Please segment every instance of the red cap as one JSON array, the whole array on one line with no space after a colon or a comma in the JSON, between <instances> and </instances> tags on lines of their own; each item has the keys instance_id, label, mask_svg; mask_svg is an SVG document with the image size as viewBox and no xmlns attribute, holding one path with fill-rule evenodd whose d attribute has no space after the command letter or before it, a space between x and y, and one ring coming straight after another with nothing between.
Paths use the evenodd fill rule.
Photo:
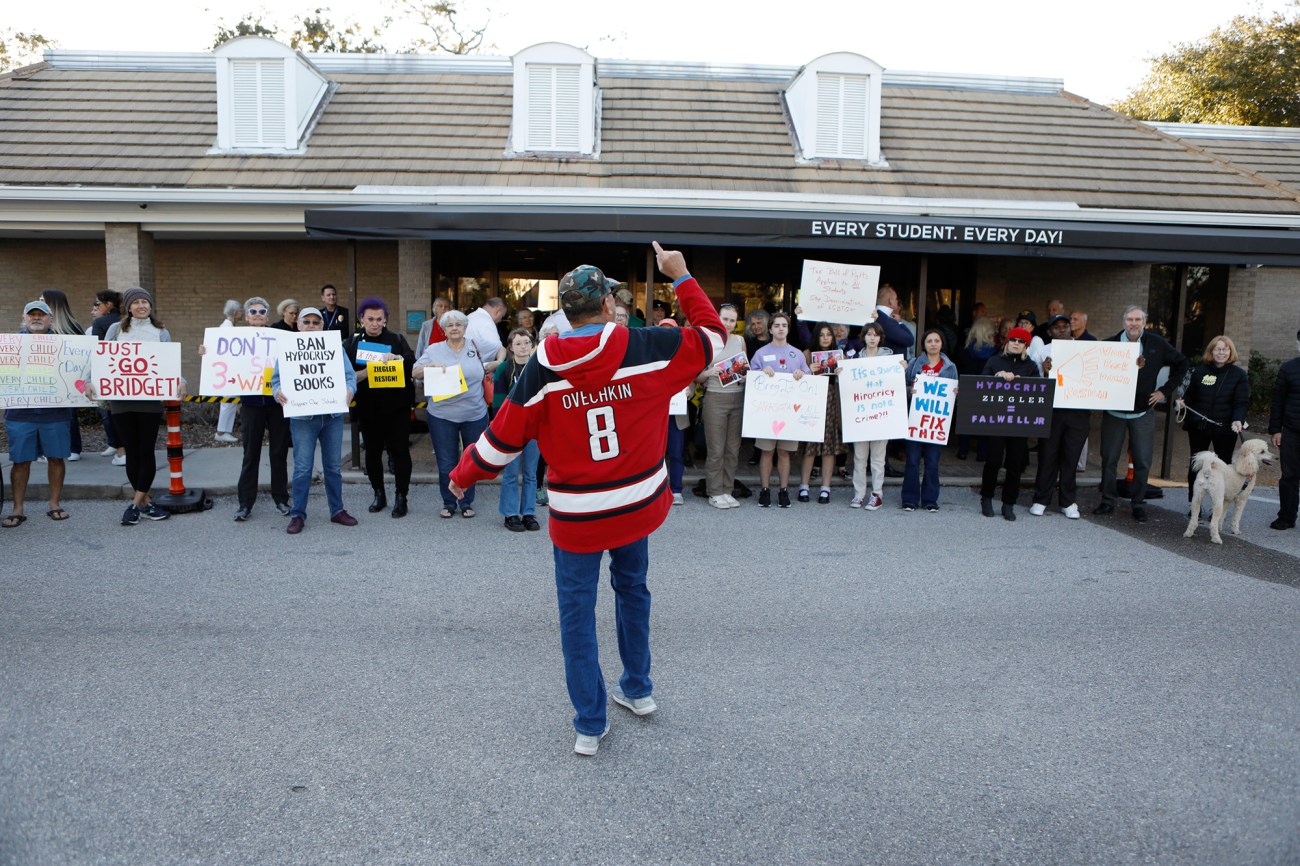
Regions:
<instances>
[{"instance_id":1,"label":"red cap","mask_svg":"<svg viewBox=\"0 0 1300 866\"><path fill-rule=\"evenodd\" d=\"M1027 344L1031 342L1032 338L1031 332L1023 328L1017 327L1011 329L1007 335L1008 341L1015 339L1021 340Z\"/></svg>"}]
</instances>

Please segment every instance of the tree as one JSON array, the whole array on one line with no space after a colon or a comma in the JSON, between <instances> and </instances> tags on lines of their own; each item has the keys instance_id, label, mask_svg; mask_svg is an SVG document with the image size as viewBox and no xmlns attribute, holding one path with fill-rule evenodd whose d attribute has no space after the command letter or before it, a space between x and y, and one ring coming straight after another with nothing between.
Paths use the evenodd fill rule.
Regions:
<instances>
[{"instance_id":1,"label":"tree","mask_svg":"<svg viewBox=\"0 0 1300 866\"><path fill-rule=\"evenodd\" d=\"M219 20L217 33L212 48L216 48L224 43L233 39L245 36L262 36L276 39L278 35L276 30L265 25L261 16L248 13L231 28L228 28Z\"/></svg>"},{"instance_id":2,"label":"tree","mask_svg":"<svg viewBox=\"0 0 1300 866\"><path fill-rule=\"evenodd\" d=\"M456 3L445 0L402 0L400 8L404 14L429 31L429 36L422 36L412 41L406 51L435 53L439 51L452 54L463 55L475 53L482 48L488 21L484 21L481 27L467 26L457 21L458 9Z\"/></svg>"},{"instance_id":3,"label":"tree","mask_svg":"<svg viewBox=\"0 0 1300 866\"><path fill-rule=\"evenodd\" d=\"M55 42L37 33L24 33L6 29L0 31L0 72L39 62L43 51L47 48L55 48Z\"/></svg>"},{"instance_id":4,"label":"tree","mask_svg":"<svg viewBox=\"0 0 1300 866\"><path fill-rule=\"evenodd\" d=\"M1300 126L1300 0L1291 0L1289 10L1268 15L1240 16L1196 42L1177 44L1172 51L1151 60L1151 69L1145 80L1114 108L1138 119L1151 121L1276 126Z\"/></svg>"},{"instance_id":5,"label":"tree","mask_svg":"<svg viewBox=\"0 0 1300 866\"><path fill-rule=\"evenodd\" d=\"M333 52L340 53L381 53L387 50L378 40L381 34L380 27L367 27L353 20L337 26L329 17L329 8L320 7L308 14L295 16L293 28L287 32L275 22L267 22L261 14L248 13L231 28L219 23L213 49L234 38L250 35L265 36L288 44L294 49L309 53ZM383 26L387 26L391 19L384 19Z\"/></svg>"}]
</instances>

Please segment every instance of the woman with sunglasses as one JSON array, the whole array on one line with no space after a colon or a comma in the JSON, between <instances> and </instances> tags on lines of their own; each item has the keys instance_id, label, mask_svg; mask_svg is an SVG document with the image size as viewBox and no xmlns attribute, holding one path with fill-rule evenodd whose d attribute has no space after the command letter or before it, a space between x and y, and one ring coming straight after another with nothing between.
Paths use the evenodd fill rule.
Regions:
<instances>
[{"instance_id":1,"label":"woman with sunglasses","mask_svg":"<svg viewBox=\"0 0 1300 866\"><path fill-rule=\"evenodd\" d=\"M1014 506L1019 494L1022 474L1028 462L1028 438L988 435L987 440L987 455L984 465L980 494L982 514L987 517L995 516L992 503L999 473L1005 462L1006 476L1004 481L1001 513L1006 521L1016 521ZM995 376L1010 381L1023 377L1040 377L1039 367L1029 356L1027 350L1032 337L1031 332L1021 326L1009 330L1003 352L989 358L983 369L983 376Z\"/></svg>"}]
</instances>

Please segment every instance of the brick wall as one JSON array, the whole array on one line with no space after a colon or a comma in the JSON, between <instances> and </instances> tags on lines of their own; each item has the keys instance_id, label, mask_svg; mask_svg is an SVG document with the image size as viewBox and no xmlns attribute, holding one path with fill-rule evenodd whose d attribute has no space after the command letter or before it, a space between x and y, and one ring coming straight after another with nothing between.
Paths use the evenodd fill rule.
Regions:
<instances>
[{"instance_id":1,"label":"brick wall","mask_svg":"<svg viewBox=\"0 0 1300 866\"><path fill-rule=\"evenodd\" d=\"M1239 278L1243 283L1243 289L1253 283L1253 323L1251 347L1272 358L1287 359L1296 357L1296 333L1300 326L1300 268L1265 267L1261 268L1235 268L1231 270L1230 285Z\"/></svg>"},{"instance_id":2,"label":"brick wall","mask_svg":"<svg viewBox=\"0 0 1300 866\"><path fill-rule=\"evenodd\" d=\"M1067 312L1078 309L1089 315L1089 332L1101 337L1118 332L1123 309L1131 303L1145 304L1149 296L1150 264L1076 260L1064 261L1018 257L984 257L977 261L976 300L986 302L991 315L1013 316L1022 309L1032 309L1042 323L1047 301L1058 298L1063 301Z\"/></svg>"},{"instance_id":3,"label":"brick wall","mask_svg":"<svg viewBox=\"0 0 1300 866\"><path fill-rule=\"evenodd\" d=\"M73 311L84 326L89 327L92 301L95 293L106 288L105 246L101 240L26 240L0 239L0 330L15 331L21 326L23 305L38 297L44 288L55 288L66 292Z\"/></svg>"}]
</instances>

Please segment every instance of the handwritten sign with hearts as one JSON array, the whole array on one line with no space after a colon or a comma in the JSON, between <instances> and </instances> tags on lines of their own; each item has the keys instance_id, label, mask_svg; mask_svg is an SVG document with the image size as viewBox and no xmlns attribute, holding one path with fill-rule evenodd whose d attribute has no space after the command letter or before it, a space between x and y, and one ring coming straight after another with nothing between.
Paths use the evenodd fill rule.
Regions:
<instances>
[{"instance_id":1,"label":"handwritten sign with hearts","mask_svg":"<svg viewBox=\"0 0 1300 866\"><path fill-rule=\"evenodd\" d=\"M45 408L90 406L94 403L85 396L90 373L91 359L97 340L92 336L63 336L47 334L11 334L0 334L0 408Z\"/></svg>"},{"instance_id":2,"label":"handwritten sign with hearts","mask_svg":"<svg viewBox=\"0 0 1300 866\"><path fill-rule=\"evenodd\" d=\"M796 381L792 374L778 373L771 375L751 372L746 378L745 401L742 429L742 436L755 438L791 441L820 441L824 439L828 385L828 377L806 375Z\"/></svg>"}]
</instances>

